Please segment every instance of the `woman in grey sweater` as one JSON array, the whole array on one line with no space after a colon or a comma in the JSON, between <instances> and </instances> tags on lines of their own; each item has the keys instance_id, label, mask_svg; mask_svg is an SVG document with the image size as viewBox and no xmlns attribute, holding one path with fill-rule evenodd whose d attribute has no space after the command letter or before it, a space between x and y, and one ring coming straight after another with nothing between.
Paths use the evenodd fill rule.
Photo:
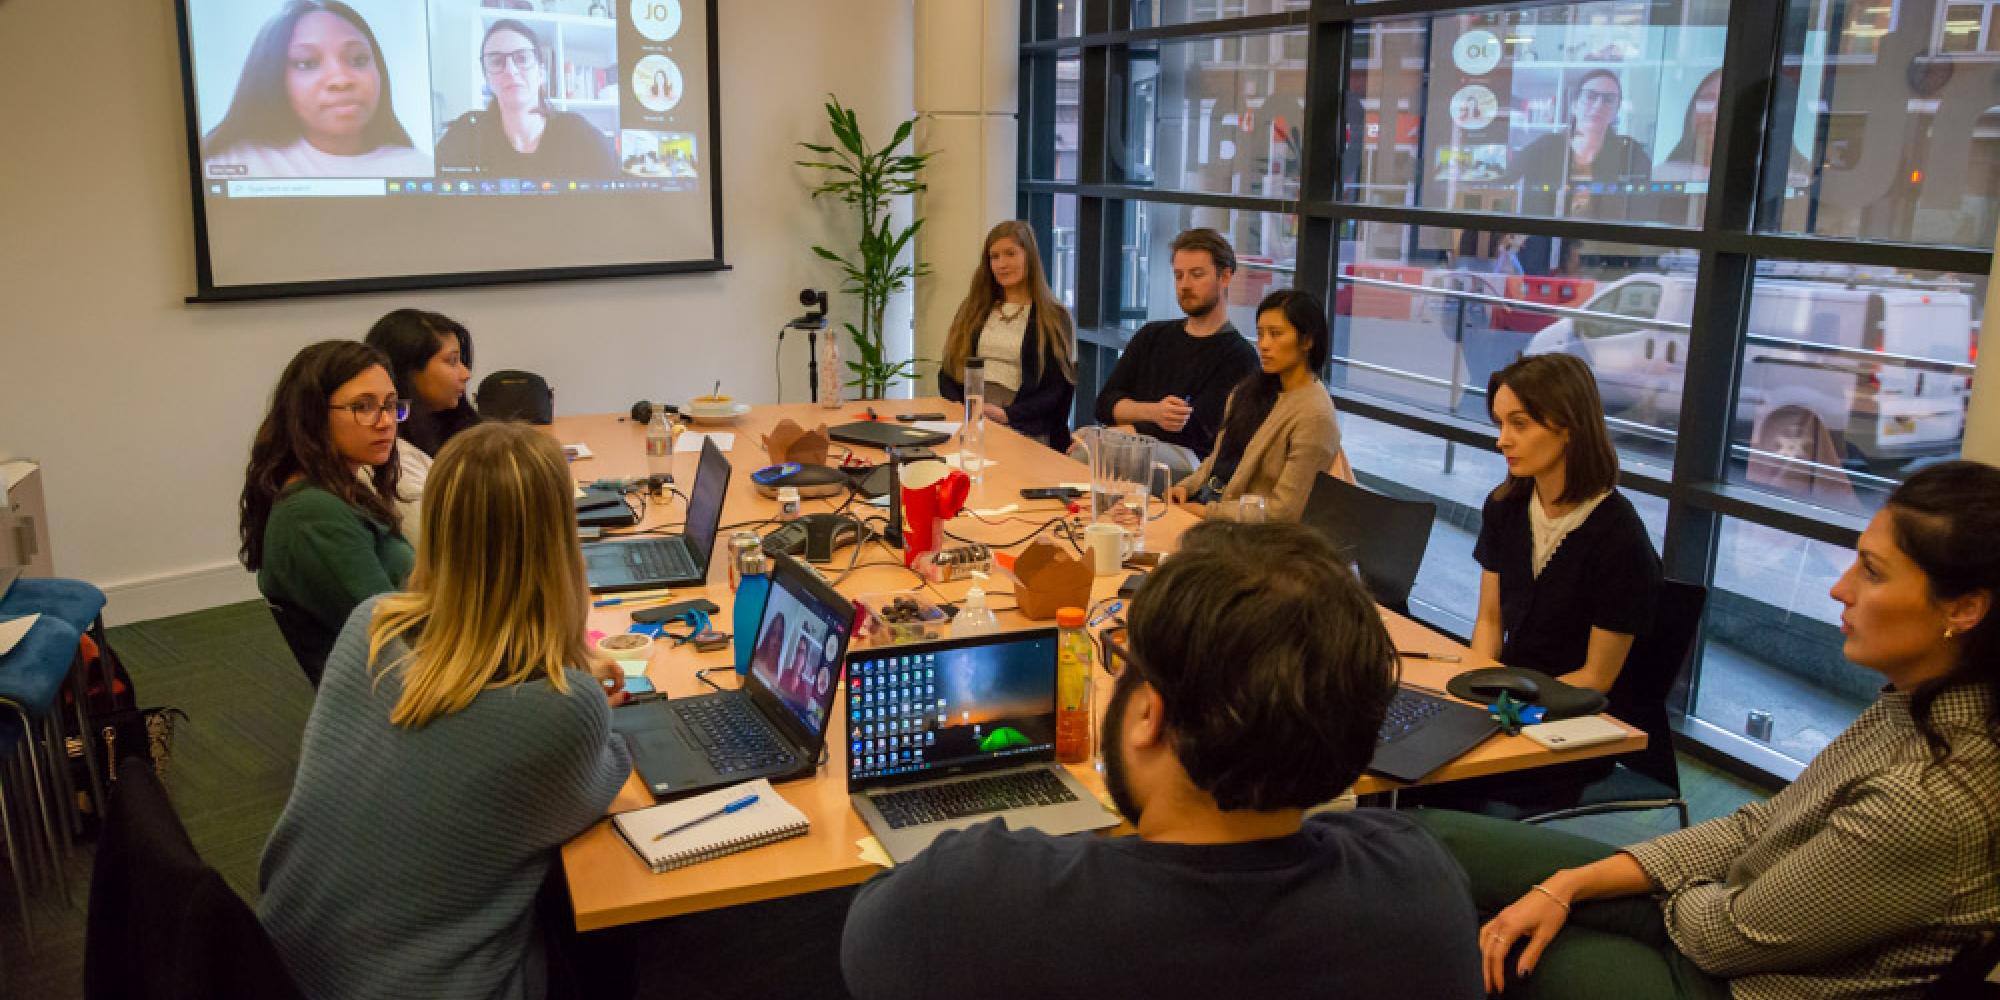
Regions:
<instances>
[{"instance_id":1,"label":"woman in grey sweater","mask_svg":"<svg viewBox=\"0 0 2000 1000\"><path fill-rule=\"evenodd\" d=\"M305 994L313 998L432 997L539 997L546 992L546 968L536 929L533 902L561 844L602 816L632 769L626 750L610 729L607 687L619 698L618 670L594 657L585 640L587 590L575 534L567 464L554 440L523 424L489 423L464 431L441 449L425 490L416 566L407 592L385 595L357 607L335 644L306 730L293 791L262 858L260 918Z\"/></svg>"}]
</instances>

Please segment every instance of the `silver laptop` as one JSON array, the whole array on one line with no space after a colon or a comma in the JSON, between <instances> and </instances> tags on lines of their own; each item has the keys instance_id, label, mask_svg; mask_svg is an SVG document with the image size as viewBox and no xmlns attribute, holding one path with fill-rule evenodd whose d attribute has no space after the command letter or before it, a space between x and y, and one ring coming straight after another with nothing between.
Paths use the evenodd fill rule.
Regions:
<instances>
[{"instance_id":1,"label":"silver laptop","mask_svg":"<svg viewBox=\"0 0 2000 1000\"><path fill-rule=\"evenodd\" d=\"M914 857L942 833L999 817L1011 829L1031 828L1057 835L1109 828L1119 821L1055 759L1057 630L1050 628L851 652L847 669L848 787L852 804L893 859L900 863Z\"/></svg>"}]
</instances>

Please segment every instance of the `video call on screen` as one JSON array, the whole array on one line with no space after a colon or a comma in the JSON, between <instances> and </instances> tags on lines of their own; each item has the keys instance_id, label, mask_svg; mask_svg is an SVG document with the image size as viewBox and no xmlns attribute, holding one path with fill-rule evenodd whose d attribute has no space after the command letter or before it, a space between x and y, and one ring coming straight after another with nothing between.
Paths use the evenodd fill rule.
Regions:
<instances>
[{"instance_id":1,"label":"video call on screen","mask_svg":"<svg viewBox=\"0 0 2000 1000\"><path fill-rule=\"evenodd\" d=\"M196 162L215 286L709 259L715 257L708 4L696 0L185 0Z\"/></svg>"}]
</instances>

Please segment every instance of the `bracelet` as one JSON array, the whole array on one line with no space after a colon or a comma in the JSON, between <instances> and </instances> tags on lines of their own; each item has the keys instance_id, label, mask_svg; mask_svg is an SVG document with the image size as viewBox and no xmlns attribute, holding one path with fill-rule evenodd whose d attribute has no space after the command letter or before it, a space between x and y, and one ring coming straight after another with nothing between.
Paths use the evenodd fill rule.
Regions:
<instances>
[{"instance_id":1,"label":"bracelet","mask_svg":"<svg viewBox=\"0 0 2000 1000\"><path fill-rule=\"evenodd\" d=\"M1542 884L1536 884L1531 887L1534 891L1539 892L1556 903L1567 913L1571 910L1570 904L1557 896Z\"/></svg>"}]
</instances>

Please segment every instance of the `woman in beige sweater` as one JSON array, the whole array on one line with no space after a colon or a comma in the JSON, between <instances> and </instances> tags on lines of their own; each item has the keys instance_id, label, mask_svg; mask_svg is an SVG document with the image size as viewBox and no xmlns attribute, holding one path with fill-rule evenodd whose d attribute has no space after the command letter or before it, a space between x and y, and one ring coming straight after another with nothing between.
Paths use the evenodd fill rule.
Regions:
<instances>
[{"instance_id":1,"label":"woman in beige sweater","mask_svg":"<svg viewBox=\"0 0 2000 1000\"><path fill-rule=\"evenodd\" d=\"M1308 292L1280 289L1262 300L1257 311L1257 347L1262 370L1246 378L1231 394L1215 449L1195 473L1171 489L1169 499L1207 518L1237 519L1240 496L1256 495L1264 497L1269 520L1298 521L1318 472L1328 471L1340 447L1335 407L1318 377L1329 359L1329 333L1325 311L1319 300Z\"/></svg>"}]
</instances>

